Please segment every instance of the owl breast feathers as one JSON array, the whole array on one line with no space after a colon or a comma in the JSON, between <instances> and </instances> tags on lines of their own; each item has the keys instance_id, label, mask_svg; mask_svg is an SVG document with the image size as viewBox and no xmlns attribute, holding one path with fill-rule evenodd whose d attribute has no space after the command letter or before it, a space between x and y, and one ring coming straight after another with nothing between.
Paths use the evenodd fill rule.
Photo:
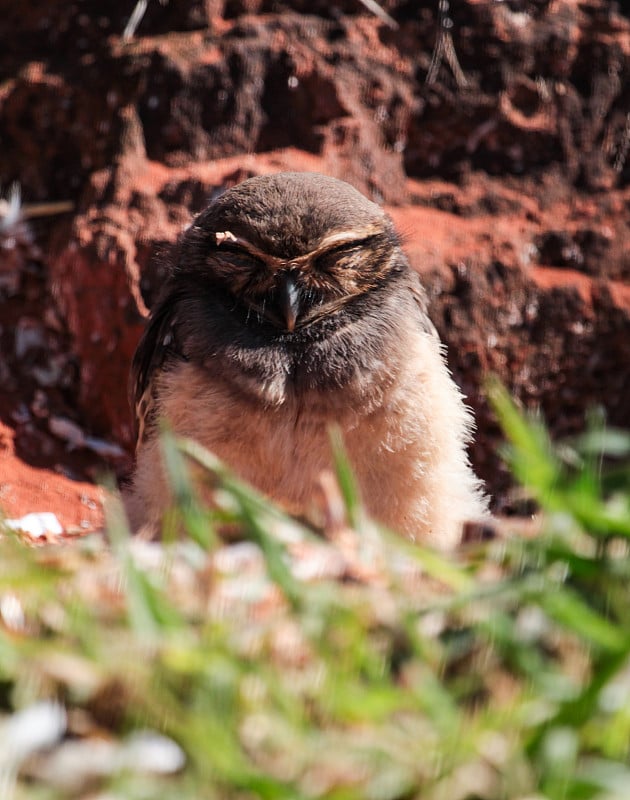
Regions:
<instances>
[{"instance_id":1,"label":"owl breast feathers","mask_svg":"<svg viewBox=\"0 0 630 800\"><path fill-rule=\"evenodd\" d=\"M314 173L285 173L249 179L222 194L201 213L183 236L179 255L134 356L132 386L138 432L137 464L127 503L133 527L158 528L161 515L170 501L162 469L157 432L163 418L177 435L195 438L251 484L292 511L309 511L322 472L331 468L330 426L339 428L366 507L375 519L410 538L446 549L459 543L463 522L484 517L487 501L465 455L473 420L448 372L436 331L427 316L424 290L406 259L390 218L378 207L346 183Z\"/></svg>"}]
</instances>

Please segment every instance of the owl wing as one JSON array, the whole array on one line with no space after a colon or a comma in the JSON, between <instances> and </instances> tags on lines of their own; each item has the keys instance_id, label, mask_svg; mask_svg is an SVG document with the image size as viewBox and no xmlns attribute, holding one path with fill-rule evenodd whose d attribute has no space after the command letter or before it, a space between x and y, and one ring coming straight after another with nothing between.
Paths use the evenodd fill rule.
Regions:
<instances>
[{"instance_id":1,"label":"owl wing","mask_svg":"<svg viewBox=\"0 0 630 800\"><path fill-rule=\"evenodd\" d=\"M435 327L428 314L428 298L419 276L414 271L410 288L414 302L414 308L418 310L417 318L423 332L439 340L439 335Z\"/></svg>"},{"instance_id":2,"label":"owl wing","mask_svg":"<svg viewBox=\"0 0 630 800\"><path fill-rule=\"evenodd\" d=\"M149 321L136 350L132 363L129 390L131 404L134 411L137 439L137 446L144 442L156 423L157 397L157 379L162 372L174 363L188 360L180 341L178 327L179 297L176 292L166 292L152 311Z\"/></svg>"}]
</instances>

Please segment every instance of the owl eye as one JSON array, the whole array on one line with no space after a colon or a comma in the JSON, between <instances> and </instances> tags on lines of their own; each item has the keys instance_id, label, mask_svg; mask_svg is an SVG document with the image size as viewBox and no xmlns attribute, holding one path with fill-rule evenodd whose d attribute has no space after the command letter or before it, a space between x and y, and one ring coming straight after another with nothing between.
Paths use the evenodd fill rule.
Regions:
<instances>
[{"instance_id":1,"label":"owl eye","mask_svg":"<svg viewBox=\"0 0 630 800\"><path fill-rule=\"evenodd\" d=\"M378 247L382 237L379 233L359 239L351 240L332 247L326 250L315 259L314 264L315 269L323 271L329 271L339 267L345 267L362 251L368 254Z\"/></svg>"},{"instance_id":2,"label":"owl eye","mask_svg":"<svg viewBox=\"0 0 630 800\"><path fill-rule=\"evenodd\" d=\"M222 244L211 252L211 257L213 261L218 262L228 263L238 267L254 270L264 268L265 262L238 244L229 242Z\"/></svg>"},{"instance_id":3,"label":"owl eye","mask_svg":"<svg viewBox=\"0 0 630 800\"><path fill-rule=\"evenodd\" d=\"M216 246L214 252L219 253L231 253L249 255L249 252L239 244L230 242L226 242Z\"/></svg>"},{"instance_id":4,"label":"owl eye","mask_svg":"<svg viewBox=\"0 0 630 800\"><path fill-rule=\"evenodd\" d=\"M329 271L343 264L349 257L357 252L361 247L364 242L352 242L337 246L326 251L317 257L314 262L314 269L321 271Z\"/></svg>"}]
</instances>

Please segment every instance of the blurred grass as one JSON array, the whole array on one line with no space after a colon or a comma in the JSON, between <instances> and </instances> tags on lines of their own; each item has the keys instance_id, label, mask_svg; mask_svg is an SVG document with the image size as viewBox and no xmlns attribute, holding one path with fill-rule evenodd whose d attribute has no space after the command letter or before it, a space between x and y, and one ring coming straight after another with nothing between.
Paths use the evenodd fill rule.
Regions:
<instances>
[{"instance_id":1,"label":"blurred grass","mask_svg":"<svg viewBox=\"0 0 630 800\"><path fill-rule=\"evenodd\" d=\"M342 495L355 533L348 529L323 538L285 516L194 443L163 436L163 455L175 498L162 545L131 540L119 501L113 498L108 511L109 546L92 537L67 546L29 547L8 531L0 542L0 793L3 799L116 798L199 800L206 798L283 798L470 800L582 800L630 797L630 614L630 435L607 428L596 414L586 434L554 447L540 421L521 414L500 385L490 385L490 396L506 434L505 457L518 480L543 509L542 533L470 545L452 558L408 544L366 521L339 439L333 438ZM203 508L187 472L191 462L202 467L222 499L214 510ZM218 534L227 525L239 531L241 542L225 545ZM59 706L66 708L65 734L59 731Z\"/></svg>"}]
</instances>

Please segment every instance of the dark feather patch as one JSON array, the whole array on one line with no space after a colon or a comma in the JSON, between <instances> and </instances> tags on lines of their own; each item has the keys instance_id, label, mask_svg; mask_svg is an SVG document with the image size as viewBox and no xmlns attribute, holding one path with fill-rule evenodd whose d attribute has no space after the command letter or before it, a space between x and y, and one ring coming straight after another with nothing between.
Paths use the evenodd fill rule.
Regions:
<instances>
[{"instance_id":1,"label":"dark feather patch","mask_svg":"<svg viewBox=\"0 0 630 800\"><path fill-rule=\"evenodd\" d=\"M170 362L187 359L178 338L177 317L179 302L185 294L183 287L166 289L152 312L150 319L136 350L132 364L130 380L130 400L135 413L137 444L144 442L155 423L155 415L156 393L155 378Z\"/></svg>"}]
</instances>

